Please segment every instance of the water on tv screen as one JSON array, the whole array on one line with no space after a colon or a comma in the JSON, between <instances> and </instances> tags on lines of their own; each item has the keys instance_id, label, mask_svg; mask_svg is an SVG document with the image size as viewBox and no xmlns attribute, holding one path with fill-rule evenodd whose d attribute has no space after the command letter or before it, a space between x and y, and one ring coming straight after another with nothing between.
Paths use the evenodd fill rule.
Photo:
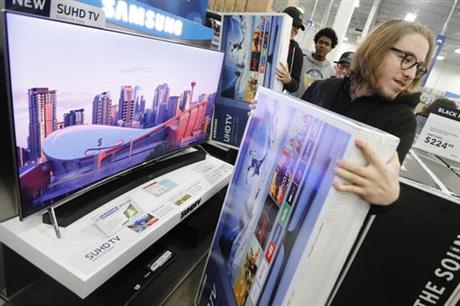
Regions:
<instances>
[{"instance_id":1,"label":"water on tv screen","mask_svg":"<svg viewBox=\"0 0 460 306\"><path fill-rule=\"evenodd\" d=\"M223 58L223 53L134 35L58 22L10 13L6 13L7 40L14 130L16 145L20 193L20 217L26 217L51 205L63 203L80 191L115 175L163 155L203 141L207 139Z\"/></svg>"}]
</instances>

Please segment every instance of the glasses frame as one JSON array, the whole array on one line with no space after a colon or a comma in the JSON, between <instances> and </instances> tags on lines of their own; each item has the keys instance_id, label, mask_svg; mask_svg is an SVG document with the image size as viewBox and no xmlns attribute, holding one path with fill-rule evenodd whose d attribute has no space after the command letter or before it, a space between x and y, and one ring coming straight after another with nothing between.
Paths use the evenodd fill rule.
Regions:
<instances>
[{"instance_id":1,"label":"glasses frame","mask_svg":"<svg viewBox=\"0 0 460 306\"><path fill-rule=\"evenodd\" d=\"M341 70L348 69L349 71L350 67L350 64L348 63L341 62L337 62L336 65L338 68L343 69Z\"/></svg>"},{"instance_id":2,"label":"glasses frame","mask_svg":"<svg viewBox=\"0 0 460 306\"><path fill-rule=\"evenodd\" d=\"M418 62L416 57L414 54L410 53L395 47L392 47L389 49L405 56L401 59L400 66L402 70L408 70L414 67L415 65L416 69L416 73L415 78L419 78L426 74L427 72L427 68L423 62ZM404 64L405 60L409 57L413 57L415 60L415 62L409 66L406 67Z\"/></svg>"}]
</instances>

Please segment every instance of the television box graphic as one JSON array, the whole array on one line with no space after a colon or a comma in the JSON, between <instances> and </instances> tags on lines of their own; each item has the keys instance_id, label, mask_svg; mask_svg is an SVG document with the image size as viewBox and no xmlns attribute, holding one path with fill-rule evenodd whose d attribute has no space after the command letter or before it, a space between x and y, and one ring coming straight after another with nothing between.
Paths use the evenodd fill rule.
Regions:
<instances>
[{"instance_id":1,"label":"television box graphic","mask_svg":"<svg viewBox=\"0 0 460 306\"><path fill-rule=\"evenodd\" d=\"M16 150L17 171L20 188L20 214L24 217L53 205L61 204L80 191L164 155L207 140L209 136L211 121L223 59L223 53L120 32L104 30L10 13L5 13L6 31L12 102L11 108Z\"/></svg>"},{"instance_id":2,"label":"television box graphic","mask_svg":"<svg viewBox=\"0 0 460 306\"><path fill-rule=\"evenodd\" d=\"M283 87L282 83L276 80L276 68L280 62L286 62L287 58L292 21L291 17L286 14L252 14L236 13L238 14L226 14L222 15L220 50L224 52L224 60L221 81L215 107L218 113L226 112L231 115L230 107L235 107L234 113L245 113L238 117L238 122L246 124L248 107L247 103L253 99L259 86L269 88L281 92ZM214 119L214 129L212 135L212 140L238 148L245 128L234 130L230 140L227 134L217 127L225 126L225 120L220 115Z\"/></svg>"},{"instance_id":3,"label":"television box graphic","mask_svg":"<svg viewBox=\"0 0 460 306\"><path fill-rule=\"evenodd\" d=\"M248 119L248 108L245 102L234 101L230 102L226 101L220 104L215 104L215 106L212 124L212 140L222 143L231 148L238 149L242 139Z\"/></svg>"},{"instance_id":4,"label":"television box graphic","mask_svg":"<svg viewBox=\"0 0 460 306\"><path fill-rule=\"evenodd\" d=\"M278 63L287 59L289 41L292 19L286 14L240 14L224 14L222 20L222 29L220 50L224 52L224 62L223 66L220 96L241 101L249 102L254 98L258 86L262 86L282 92L282 83L276 80L275 74Z\"/></svg>"},{"instance_id":5,"label":"television box graphic","mask_svg":"<svg viewBox=\"0 0 460 306\"><path fill-rule=\"evenodd\" d=\"M383 160L388 160L400 141L397 137L289 96L260 87L256 97L258 104L248 123L221 214L196 301L196 305L325 305L357 236L366 218L370 205L354 194L336 191L332 186L333 180L340 180L334 173L336 162L342 158L364 165L365 160L355 143L356 138L365 139Z\"/></svg>"}]
</instances>

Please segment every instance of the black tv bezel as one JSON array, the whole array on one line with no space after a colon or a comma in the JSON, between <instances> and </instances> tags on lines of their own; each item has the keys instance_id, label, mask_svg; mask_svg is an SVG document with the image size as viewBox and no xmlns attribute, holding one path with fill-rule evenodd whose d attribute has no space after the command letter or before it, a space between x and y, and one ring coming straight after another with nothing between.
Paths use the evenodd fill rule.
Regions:
<instances>
[{"instance_id":1,"label":"black tv bezel","mask_svg":"<svg viewBox=\"0 0 460 306\"><path fill-rule=\"evenodd\" d=\"M153 166L157 162L194 146L204 143L209 139L211 131L211 123L209 124L207 133L206 140L198 140L188 144L184 147L173 150L167 153L130 167L86 186L76 190L69 195L59 199L55 202L25 215L23 208L21 193L21 186L19 178L18 159L16 148L17 147L14 120L14 114L11 81L11 75L7 28L7 15L18 15L45 20L53 22L62 23L125 35L133 36L158 41L181 45L190 48L205 50L211 53L221 53L223 66L223 52L200 46L186 44L185 42L159 37L155 37L126 30L103 28L53 19L42 16L5 9L0 11L0 20L2 27L0 36L0 54L4 67L2 76L4 79L0 88L0 97L7 100L4 106L7 110L7 118L2 118L8 122L8 134L11 145L9 153L6 154L4 161L10 160L13 167L14 173L9 174L13 184L9 189L12 193L14 204L19 216L19 220L23 221L32 216L37 215L45 211L51 207L55 208L68 203L91 191L111 182L147 167ZM220 74L216 89L216 97L220 82L221 76ZM11 182L8 178L6 181Z\"/></svg>"},{"instance_id":2,"label":"black tv bezel","mask_svg":"<svg viewBox=\"0 0 460 306\"><path fill-rule=\"evenodd\" d=\"M19 183L17 171L17 161L16 142L14 132L14 125L11 119L13 114L11 104L12 99L11 92L10 68L8 58L8 51L6 34L6 11L2 10L0 13L0 21L2 25L5 25L2 29L0 35L0 53L1 61L0 68L2 72L0 82L0 96L2 101L6 103L1 103L0 110L0 122L1 120L0 128L7 128L8 146L5 150L1 150L0 161L1 169L2 171L0 181L2 189L2 198L6 197L4 192L8 192L9 201L6 205L14 207L14 215L8 217L13 217L19 213L20 205L20 196ZM6 203L2 203L2 208Z\"/></svg>"}]
</instances>

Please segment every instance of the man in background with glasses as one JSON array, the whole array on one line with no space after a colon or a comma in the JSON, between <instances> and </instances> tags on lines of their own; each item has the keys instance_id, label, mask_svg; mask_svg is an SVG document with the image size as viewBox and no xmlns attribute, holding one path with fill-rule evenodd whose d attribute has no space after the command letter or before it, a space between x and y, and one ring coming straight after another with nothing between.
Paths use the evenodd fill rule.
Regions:
<instances>
[{"instance_id":1,"label":"man in background with glasses","mask_svg":"<svg viewBox=\"0 0 460 306\"><path fill-rule=\"evenodd\" d=\"M340 78L344 78L350 75L350 68L352 57L354 52L348 51L349 52L345 52L341 55L339 60L334 62L335 64L334 68L335 70L335 77Z\"/></svg>"},{"instance_id":2,"label":"man in background with glasses","mask_svg":"<svg viewBox=\"0 0 460 306\"><path fill-rule=\"evenodd\" d=\"M347 181L342 183L334 183L334 187L338 190L357 194L370 203L384 206L393 203L399 196L399 167L414 141L416 126L416 119L413 111L419 100L418 86L430 63L433 55L435 43L433 33L424 26L416 22L409 22L402 20L390 20L375 29L365 40L353 55L350 68L350 75L344 79L334 78L315 82L303 93L303 99L353 119L390 133L400 138L399 146L389 161L379 160L365 141L357 141L356 145L360 148L368 164L363 167L348 161L340 161L336 168L336 174Z\"/></svg>"}]
</instances>

